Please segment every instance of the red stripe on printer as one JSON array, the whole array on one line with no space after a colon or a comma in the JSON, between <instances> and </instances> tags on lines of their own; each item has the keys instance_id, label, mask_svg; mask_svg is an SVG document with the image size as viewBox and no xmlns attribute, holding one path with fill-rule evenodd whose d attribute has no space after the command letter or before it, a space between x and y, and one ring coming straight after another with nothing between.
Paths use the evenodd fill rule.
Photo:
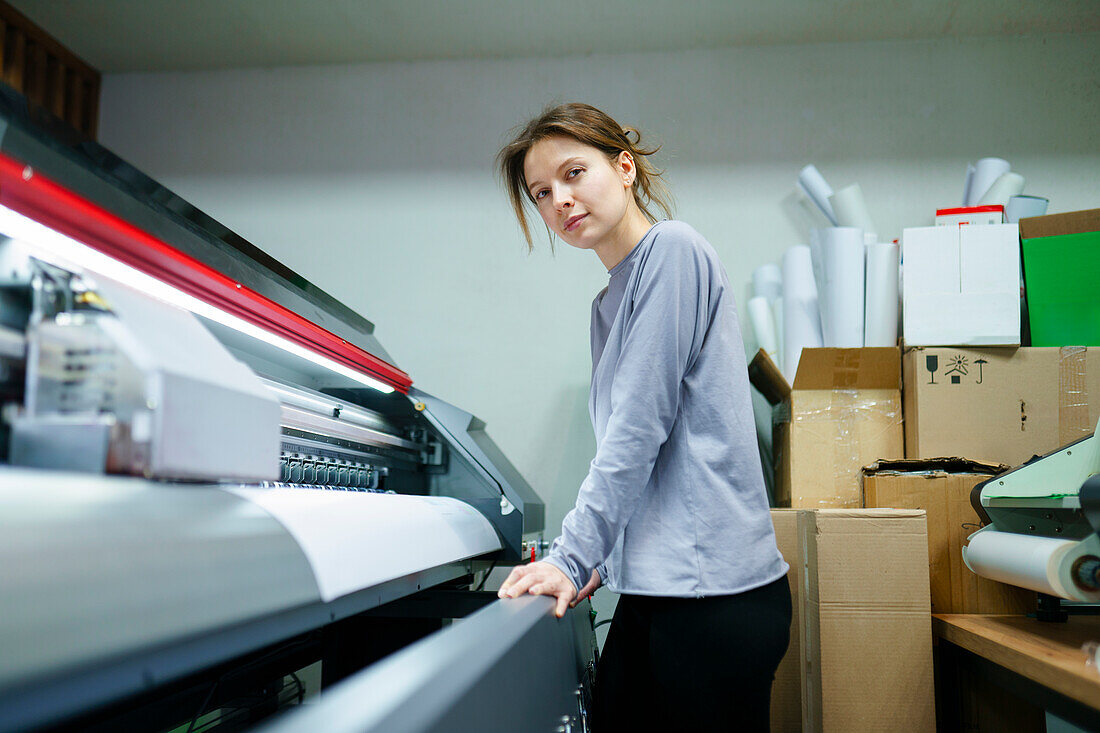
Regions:
<instances>
[{"instance_id":1,"label":"red stripe on printer","mask_svg":"<svg viewBox=\"0 0 1100 733\"><path fill-rule=\"evenodd\" d=\"M25 164L0 152L0 203L42 224L120 261L224 311L361 373L381 381L406 394L413 381L407 373L197 260L40 174Z\"/></svg>"}]
</instances>

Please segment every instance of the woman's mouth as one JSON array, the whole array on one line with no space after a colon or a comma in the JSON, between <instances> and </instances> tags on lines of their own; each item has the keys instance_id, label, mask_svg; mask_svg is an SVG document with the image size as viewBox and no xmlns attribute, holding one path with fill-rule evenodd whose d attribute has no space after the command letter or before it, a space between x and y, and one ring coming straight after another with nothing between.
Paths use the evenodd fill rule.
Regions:
<instances>
[{"instance_id":1,"label":"woman's mouth","mask_svg":"<svg viewBox=\"0 0 1100 733\"><path fill-rule=\"evenodd\" d=\"M582 215L577 215L569 218L565 223L564 230L568 232L569 231L573 231L579 224L583 220L587 217L587 213Z\"/></svg>"}]
</instances>

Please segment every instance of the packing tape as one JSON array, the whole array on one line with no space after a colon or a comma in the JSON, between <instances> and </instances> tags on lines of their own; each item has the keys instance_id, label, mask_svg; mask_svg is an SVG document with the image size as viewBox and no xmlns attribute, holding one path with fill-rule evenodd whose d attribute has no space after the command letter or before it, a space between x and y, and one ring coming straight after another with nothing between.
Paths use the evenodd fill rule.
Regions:
<instances>
[{"instance_id":1,"label":"packing tape","mask_svg":"<svg viewBox=\"0 0 1100 733\"><path fill-rule=\"evenodd\" d=\"M863 465L887 456L863 456L862 435L874 417L883 432L901 424L900 406L892 400L880 400L869 398L860 390L833 389L828 407L815 410L801 410L792 416L791 420L808 428L811 423L813 433L819 441L831 443L833 462L831 492L822 495L818 502L821 508L861 508L863 503L861 474Z\"/></svg>"},{"instance_id":2,"label":"packing tape","mask_svg":"<svg viewBox=\"0 0 1100 733\"><path fill-rule=\"evenodd\" d=\"M1060 348L1059 363L1059 403L1058 418L1060 445L1066 445L1091 434L1093 427L1090 423L1087 384L1086 380L1087 348L1082 346L1065 346Z\"/></svg>"},{"instance_id":3,"label":"packing tape","mask_svg":"<svg viewBox=\"0 0 1100 733\"><path fill-rule=\"evenodd\" d=\"M842 389L833 389L830 410L835 417L836 432L833 443L834 451L834 489L836 493L833 506L845 508L862 506L860 479L861 462L860 457L860 431L856 424L861 410L867 401L859 399L859 394L856 390Z\"/></svg>"}]
</instances>

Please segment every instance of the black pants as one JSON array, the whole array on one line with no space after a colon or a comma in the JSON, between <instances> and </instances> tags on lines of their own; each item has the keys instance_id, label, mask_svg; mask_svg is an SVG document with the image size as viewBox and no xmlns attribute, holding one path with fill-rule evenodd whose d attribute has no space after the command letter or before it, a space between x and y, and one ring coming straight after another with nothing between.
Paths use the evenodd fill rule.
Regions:
<instances>
[{"instance_id":1,"label":"black pants","mask_svg":"<svg viewBox=\"0 0 1100 733\"><path fill-rule=\"evenodd\" d=\"M765 731L769 730L770 693L775 671L788 646L791 620L791 595L786 576L765 586L739 594L701 598L652 597L624 595L620 597L597 670L591 725L595 733L623 730Z\"/></svg>"}]
</instances>

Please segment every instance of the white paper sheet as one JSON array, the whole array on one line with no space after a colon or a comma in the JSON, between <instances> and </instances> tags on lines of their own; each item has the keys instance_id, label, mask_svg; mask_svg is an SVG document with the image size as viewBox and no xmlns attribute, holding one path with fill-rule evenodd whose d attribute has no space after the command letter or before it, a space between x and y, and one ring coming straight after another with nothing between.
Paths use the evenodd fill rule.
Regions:
<instances>
[{"instance_id":1,"label":"white paper sheet","mask_svg":"<svg viewBox=\"0 0 1100 733\"><path fill-rule=\"evenodd\" d=\"M323 600L328 601L397 578L496 550L502 545L490 522L472 506L453 498L287 488L225 487L228 491L263 508L289 532L302 549L312 568Z\"/></svg>"},{"instance_id":2,"label":"white paper sheet","mask_svg":"<svg viewBox=\"0 0 1100 733\"><path fill-rule=\"evenodd\" d=\"M802 349L822 346L821 322L818 307L818 296L813 274L809 246L797 244L786 251L783 258L783 363L782 370L788 382L793 384Z\"/></svg>"},{"instance_id":3,"label":"white paper sheet","mask_svg":"<svg viewBox=\"0 0 1100 733\"><path fill-rule=\"evenodd\" d=\"M778 343L773 314L768 299L763 296L756 296L748 300L748 311L758 347L764 350L773 361L777 360Z\"/></svg>"},{"instance_id":4,"label":"white paper sheet","mask_svg":"<svg viewBox=\"0 0 1100 733\"><path fill-rule=\"evenodd\" d=\"M851 227L834 227L820 231L823 289L820 293L823 346L827 347L858 348L864 346L864 302L865 286L864 281L865 249L862 229Z\"/></svg>"},{"instance_id":5,"label":"white paper sheet","mask_svg":"<svg viewBox=\"0 0 1100 733\"><path fill-rule=\"evenodd\" d=\"M804 167L800 172L798 178L798 185L803 191L818 207L833 225L836 225L837 221L831 205L829 199L833 191L822 175L814 165L810 164Z\"/></svg>"},{"instance_id":6,"label":"white paper sheet","mask_svg":"<svg viewBox=\"0 0 1100 733\"><path fill-rule=\"evenodd\" d=\"M864 345L868 347L888 347L896 345L898 334L899 306L899 249L897 243L876 243L866 247L866 280Z\"/></svg>"},{"instance_id":7,"label":"white paper sheet","mask_svg":"<svg viewBox=\"0 0 1100 733\"><path fill-rule=\"evenodd\" d=\"M1010 166L1007 161L999 158L985 158L978 161L969 189L969 196L964 206L975 206L999 177L1010 170Z\"/></svg>"}]
</instances>

